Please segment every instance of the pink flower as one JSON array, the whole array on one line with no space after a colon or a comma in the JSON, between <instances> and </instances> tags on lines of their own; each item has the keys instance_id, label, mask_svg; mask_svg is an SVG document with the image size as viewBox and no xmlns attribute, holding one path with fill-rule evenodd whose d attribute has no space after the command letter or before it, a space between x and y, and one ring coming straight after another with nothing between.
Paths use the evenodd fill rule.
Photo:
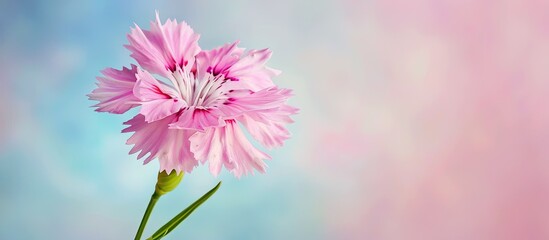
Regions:
<instances>
[{"instance_id":1,"label":"pink flower","mask_svg":"<svg viewBox=\"0 0 549 240\"><path fill-rule=\"evenodd\" d=\"M212 50L202 50L198 45L199 36L185 23L168 20L162 25L157 12L156 21L151 23L150 30L143 30L136 26L128 35L129 45L125 46L132 52L131 56L138 62L139 66L131 65L131 69L125 68L118 70L108 68L102 72L105 77L98 77L97 87L88 97L99 102L96 111L120 114L140 105L139 114L123 124L130 125L121 132L134 132L126 143L134 145L129 154L138 153L138 159L145 157L144 164L156 158L160 159L160 171L191 172L198 163L209 163L210 172L217 177L223 166L237 177L258 171L264 173L266 167L265 160L270 158L267 154L255 148L244 135L242 125L261 144L267 148L279 147L290 135L285 126L294 121L288 116L297 113L297 109L286 104L287 99L292 95L291 90L279 88L270 80L280 72L264 65L272 54L268 49L247 51L237 47L238 42L222 46ZM153 74L157 74L167 81L158 80Z\"/></svg>"}]
</instances>

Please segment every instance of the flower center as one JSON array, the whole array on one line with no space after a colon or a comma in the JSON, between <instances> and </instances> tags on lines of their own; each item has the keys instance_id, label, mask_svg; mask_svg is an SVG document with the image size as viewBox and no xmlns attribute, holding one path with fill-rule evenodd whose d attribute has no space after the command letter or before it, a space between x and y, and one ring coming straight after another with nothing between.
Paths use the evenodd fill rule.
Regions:
<instances>
[{"instance_id":1,"label":"flower center","mask_svg":"<svg viewBox=\"0 0 549 240\"><path fill-rule=\"evenodd\" d=\"M206 108L217 107L220 102L226 99L222 86L227 80L221 75L214 75L210 73L206 73L202 79L197 79L194 73L180 70L173 73L175 81L172 81L179 93L182 100L186 102L189 107Z\"/></svg>"}]
</instances>

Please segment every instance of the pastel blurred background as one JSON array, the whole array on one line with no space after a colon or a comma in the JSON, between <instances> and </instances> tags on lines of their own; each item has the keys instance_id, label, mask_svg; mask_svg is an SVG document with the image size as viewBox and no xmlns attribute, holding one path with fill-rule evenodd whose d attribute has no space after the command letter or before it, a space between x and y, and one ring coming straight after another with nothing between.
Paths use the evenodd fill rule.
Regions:
<instances>
[{"instance_id":1,"label":"pastel blurred background","mask_svg":"<svg viewBox=\"0 0 549 240\"><path fill-rule=\"evenodd\" d=\"M142 166L125 142L129 135L120 133L123 123L136 111L122 115L96 114L85 96L94 88L95 78L103 68L127 66L134 62L125 48L126 34L134 22L147 28L157 9L162 17L187 21L201 36L200 43L205 50L237 39L246 48L270 48L275 52L269 65L284 71L275 81L281 86L296 89L291 104L302 110L290 127L294 137L281 148L273 151L267 174L236 179L225 171L217 180L203 166L186 176L178 189L162 198L151 218L145 236L149 234L222 179L224 184L217 193L166 239L388 239L549 239L549 9L549 2L539 0L507 1L375 0L267 1L260 0L204 1L1 1L0 6L0 239L129 239L133 237L154 186L158 162Z\"/></svg>"}]
</instances>

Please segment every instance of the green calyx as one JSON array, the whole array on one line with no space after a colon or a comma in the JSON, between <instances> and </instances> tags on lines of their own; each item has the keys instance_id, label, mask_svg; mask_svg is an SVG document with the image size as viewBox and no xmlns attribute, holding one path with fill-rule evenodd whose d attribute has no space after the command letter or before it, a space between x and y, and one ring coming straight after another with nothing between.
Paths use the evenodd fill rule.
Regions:
<instances>
[{"instance_id":1,"label":"green calyx","mask_svg":"<svg viewBox=\"0 0 549 240\"><path fill-rule=\"evenodd\" d=\"M160 196L165 194L175 189L181 181L183 179L184 173L183 171L179 174L174 170L173 169L169 175L166 171L159 172L154 194Z\"/></svg>"}]
</instances>

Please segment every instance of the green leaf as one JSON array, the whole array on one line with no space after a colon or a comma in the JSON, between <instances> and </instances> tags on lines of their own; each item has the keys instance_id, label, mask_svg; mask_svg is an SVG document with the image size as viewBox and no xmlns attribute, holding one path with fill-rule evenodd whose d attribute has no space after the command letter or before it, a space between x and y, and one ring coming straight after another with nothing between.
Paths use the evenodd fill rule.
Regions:
<instances>
[{"instance_id":1,"label":"green leaf","mask_svg":"<svg viewBox=\"0 0 549 240\"><path fill-rule=\"evenodd\" d=\"M221 181L217 185L192 204L177 215L173 218L167 223L155 232L151 237L147 238L149 240L156 240L160 239L165 236L169 233L174 229L184 220L196 209L217 191L221 184Z\"/></svg>"}]
</instances>

